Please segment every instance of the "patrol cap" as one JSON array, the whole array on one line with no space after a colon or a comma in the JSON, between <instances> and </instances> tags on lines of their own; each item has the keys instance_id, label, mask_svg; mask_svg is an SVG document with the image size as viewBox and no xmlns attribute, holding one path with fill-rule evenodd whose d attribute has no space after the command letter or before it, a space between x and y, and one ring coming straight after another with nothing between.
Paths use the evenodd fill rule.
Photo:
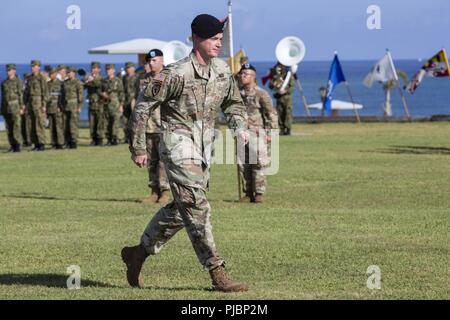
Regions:
<instances>
[{"instance_id":1,"label":"patrol cap","mask_svg":"<svg viewBox=\"0 0 450 320\"><path fill-rule=\"evenodd\" d=\"M34 66L41 66L41 64L40 60L32 60L31 63L32 68Z\"/></svg>"},{"instance_id":2,"label":"patrol cap","mask_svg":"<svg viewBox=\"0 0 450 320\"><path fill-rule=\"evenodd\" d=\"M107 70L111 69L115 69L115 65L113 64L105 64L105 69Z\"/></svg>"},{"instance_id":3,"label":"patrol cap","mask_svg":"<svg viewBox=\"0 0 450 320\"><path fill-rule=\"evenodd\" d=\"M67 67L67 70L68 72L72 72L76 73L77 71L75 67L69 66L71 67Z\"/></svg>"},{"instance_id":4,"label":"patrol cap","mask_svg":"<svg viewBox=\"0 0 450 320\"><path fill-rule=\"evenodd\" d=\"M16 65L12 63L8 64L6 64L6 70L8 71L12 70L16 70Z\"/></svg>"},{"instance_id":5,"label":"patrol cap","mask_svg":"<svg viewBox=\"0 0 450 320\"><path fill-rule=\"evenodd\" d=\"M50 68L48 72L50 73L48 74L53 74L57 72L57 69L55 68Z\"/></svg>"},{"instance_id":6,"label":"patrol cap","mask_svg":"<svg viewBox=\"0 0 450 320\"><path fill-rule=\"evenodd\" d=\"M214 36L219 33L223 33L224 23L215 17L208 14L200 14L194 18L191 24L191 30L193 34L195 34L201 38L206 39L210 38Z\"/></svg>"},{"instance_id":7,"label":"patrol cap","mask_svg":"<svg viewBox=\"0 0 450 320\"><path fill-rule=\"evenodd\" d=\"M163 52L161 50L157 49L154 49L150 50L146 56L146 60L149 60L156 57L161 56L161 57L163 56Z\"/></svg>"},{"instance_id":8,"label":"patrol cap","mask_svg":"<svg viewBox=\"0 0 450 320\"><path fill-rule=\"evenodd\" d=\"M126 62L125 66L126 67L124 68L135 67L135 64L132 62Z\"/></svg>"},{"instance_id":9,"label":"patrol cap","mask_svg":"<svg viewBox=\"0 0 450 320\"><path fill-rule=\"evenodd\" d=\"M67 69L67 67L63 64L59 64L57 67L57 71L59 71L63 69Z\"/></svg>"},{"instance_id":10,"label":"patrol cap","mask_svg":"<svg viewBox=\"0 0 450 320\"><path fill-rule=\"evenodd\" d=\"M100 62L93 61L92 63L91 61L91 69L96 68L100 68L101 66Z\"/></svg>"},{"instance_id":11,"label":"patrol cap","mask_svg":"<svg viewBox=\"0 0 450 320\"><path fill-rule=\"evenodd\" d=\"M50 72L51 68L52 69L51 65L45 65L44 68L45 73L46 72Z\"/></svg>"},{"instance_id":12,"label":"patrol cap","mask_svg":"<svg viewBox=\"0 0 450 320\"><path fill-rule=\"evenodd\" d=\"M256 68L252 65L248 63L244 64L241 67L241 71L248 70L253 70L256 74Z\"/></svg>"}]
</instances>

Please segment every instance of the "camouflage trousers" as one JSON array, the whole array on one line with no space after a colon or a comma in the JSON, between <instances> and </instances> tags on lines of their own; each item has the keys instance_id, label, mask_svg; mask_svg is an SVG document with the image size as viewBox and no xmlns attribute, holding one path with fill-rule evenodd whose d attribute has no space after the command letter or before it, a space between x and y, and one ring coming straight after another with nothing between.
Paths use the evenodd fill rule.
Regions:
<instances>
[{"instance_id":1,"label":"camouflage trousers","mask_svg":"<svg viewBox=\"0 0 450 320\"><path fill-rule=\"evenodd\" d=\"M102 142L104 138L104 129L105 131L104 124L104 117L103 110L100 109L96 110L91 110L90 108L89 113L89 118L90 136L93 141Z\"/></svg>"},{"instance_id":2,"label":"camouflage trousers","mask_svg":"<svg viewBox=\"0 0 450 320\"><path fill-rule=\"evenodd\" d=\"M73 143L77 144L78 142L78 123L79 113L76 111L66 111L65 114L65 142L68 143Z\"/></svg>"},{"instance_id":3,"label":"camouflage trousers","mask_svg":"<svg viewBox=\"0 0 450 320\"><path fill-rule=\"evenodd\" d=\"M151 189L155 188L161 191L165 191L170 189L169 183L167 177L164 163L161 161L159 153L160 137L160 133L146 133L146 144L148 160L149 186Z\"/></svg>"},{"instance_id":4,"label":"camouflage trousers","mask_svg":"<svg viewBox=\"0 0 450 320\"><path fill-rule=\"evenodd\" d=\"M293 118L292 111L293 113L293 104L291 95L286 95L277 99L277 107L279 128L281 134L286 132L288 130L290 131L292 126Z\"/></svg>"},{"instance_id":5,"label":"camouflage trousers","mask_svg":"<svg viewBox=\"0 0 450 320\"><path fill-rule=\"evenodd\" d=\"M131 104L126 104L124 107L124 109L122 117L122 122L124 134L125 140L128 141L128 131L127 133L128 127L128 123L131 116L132 110Z\"/></svg>"},{"instance_id":6,"label":"camouflage trousers","mask_svg":"<svg viewBox=\"0 0 450 320\"><path fill-rule=\"evenodd\" d=\"M47 115L48 117L49 125L48 123L50 134L51 139L51 143L53 146L60 145L64 145L64 139L63 118L63 112L59 111L55 113L51 113Z\"/></svg>"},{"instance_id":7,"label":"camouflage trousers","mask_svg":"<svg viewBox=\"0 0 450 320\"><path fill-rule=\"evenodd\" d=\"M46 143L45 130L45 114L42 109L41 106L31 106L28 110L30 111L31 125L31 142L35 145L43 145Z\"/></svg>"},{"instance_id":8,"label":"camouflage trousers","mask_svg":"<svg viewBox=\"0 0 450 320\"><path fill-rule=\"evenodd\" d=\"M17 145L21 145L22 143L21 130L21 117L19 113L6 113L2 115L4 116L7 133L9 144L12 146Z\"/></svg>"},{"instance_id":9,"label":"camouflage trousers","mask_svg":"<svg viewBox=\"0 0 450 320\"><path fill-rule=\"evenodd\" d=\"M23 143L27 144L31 144L31 118L29 113L28 112L21 115L21 131Z\"/></svg>"},{"instance_id":10,"label":"camouflage trousers","mask_svg":"<svg viewBox=\"0 0 450 320\"><path fill-rule=\"evenodd\" d=\"M106 136L109 142L111 142L118 141L119 137L119 130L120 114L118 110L115 110L119 107L115 108L109 107L105 109L105 117L106 121L105 125L106 129Z\"/></svg>"},{"instance_id":11,"label":"camouflage trousers","mask_svg":"<svg viewBox=\"0 0 450 320\"><path fill-rule=\"evenodd\" d=\"M223 264L224 262L217 252L212 232L212 228L210 220L211 212L211 208L206 197L206 188L209 178L209 169L202 165L178 166L169 161L164 161L166 165L166 169L170 185L174 200L164 207L159 210L151 220L145 230L141 238L141 243L146 249L147 253L153 255L157 254L168 241L180 230L185 228L195 251L198 259L205 268L211 270ZM202 181L204 187L196 187L180 183L180 176L196 176L198 181Z\"/></svg>"},{"instance_id":12,"label":"camouflage trousers","mask_svg":"<svg viewBox=\"0 0 450 320\"><path fill-rule=\"evenodd\" d=\"M259 139L258 141L252 141L245 146L245 159L238 164L239 172L242 184L244 194L263 194L266 192L267 184L267 179L265 173L265 169L269 163L268 150L267 144L264 137Z\"/></svg>"}]
</instances>

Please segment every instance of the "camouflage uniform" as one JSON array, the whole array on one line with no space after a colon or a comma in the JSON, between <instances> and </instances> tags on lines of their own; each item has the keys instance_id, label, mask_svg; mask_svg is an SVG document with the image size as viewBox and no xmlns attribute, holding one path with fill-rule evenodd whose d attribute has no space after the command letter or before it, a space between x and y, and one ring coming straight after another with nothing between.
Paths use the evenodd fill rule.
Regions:
<instances>
[{"instance_id":1,"label":"camouflage uniform","mask_svg":"<svg viewBox=\"0 0 450 320\"><path fill-rule=\"evenodd\" d=\"M45 134L45 118L44 107L45 109L48 101L48 90L47 83L43 75L39 73L35 75L31 74L27 79L25 89L24 100L26 107L31 119L31 142L36 146L34 147L44 146L46 141ZM39 63L38 61L33 61L32 65Z\"/></svg>"},{"instance_id":2,"label":"camouflage uniform","mask_svg":"<svg viewBox=\"0 0 450 320\"><path fill-rule=\"evenodd\" d=\"M159 149L161 133L161 126L160 109L156 108L151 113L147 121L146 136L146 147L148 159L148 167L149 181L148 185L151 190L155 190L156 193L160 193L163 191L171 190L169 184L163 161L161 161ZM139 86L135 96L138 97L140 93L150 81L152 78L151 73L140 75L138 80Z\"/></svg>"},{"instance_id":3,"label":"camouflage uniform","mask_svg":"<svg viewBox=\"0 0 450 320\"><path fill-rule=\"evenodd\" d=\"M284 80L286 76L286 72L282 72L280 73L276 73L270 81L269 86L274 92L274 96L276 99L276 106L278 113L278 121L280 130L280 134L290 134L293 118L292 119L293 105L293 97L292 97L295 87L295 80L292 75L290 79L286 88L286 93L282 95L279 92L283 84Z\"/></svg>"},{"instance_id":4,"label":"camouflage uniform","mask_svg":"<svg viewBox=\"0 0 450 320\"><path fill-rule=\"evenodd\" d=\"M123 87L122 80L117 77L113 77L112 79L106 78L103 81L102 88L102 92L106 93L108 96L105 106L105 117L107 121L106 126L108 142L111 144L118 144L118 134L120 115L120 106L123 105L124 99Z\"/></svg>"},{"instance_id":5,"label":"camouflage uniform","mask_svg":"<svg viewBox=\"0 0 450 320\"><path fill-rule=\"evenodd\" d=\"M174 200L156 213L142 235L141 242L148 254L157 254L164 244L185 226L201 265L211 270L223 265L223 259L218 255L212 233L210 219L211 208L206 197L214 132L213 132L216 113L221 109L225 114L231 128L245 129L246 125L245 109L236 84L226 63L219 59L212 59L210 65L205 68L199 64L194 52L188 57L169 66L151 80L145 90L140 95L136 106L130 119L130 151L135 155L146 155L146 140L145 136L148 119L155 108L161 106L162 137L160 146L161 156L166 166L166 170Z\"/></svg>"},{"instance_id":6,"label":"camouflage uniform","mask_svg":"<svg viewBox=\"0 0 450 320\"><path fill-rule=\"evenodd\" d=\"M134 107L137 95L136 95L139 91L139 81L137 75L129 76L127 75L123 77L124 99L123 121L124 127L124 131L125 141L128 141L128 137L127 130L128 122L131 115L132 110Z\"/></svg>"},{"instance_id":7,"label":"camouflage uniform","mask_svg":"<svg viewBox=\"0 0 450 320\"><path fill-rule=\"evenodd\" d=\"M49 100L47 104L47 114L49 122L49 127L52 146L59 147L64 145L63 115L61 104L61 97L63 82L57 79L48 81L49 96Z\"/></svg>"},{"instance_id":8,"label":"camouflage uniform","mask_svg":"<svg viewBox=\"0 0 450 320\"><path fill-rule=\"evenodd\" d=\"M21 116L21 131L23 143L24 146L30 146L31 144L31 120L30 113L25 109ZM28 81L29 74L23 74L24 78L22 91L24 91L26 87L27 79Z\"/></svg>"},{"instance_id":9,"label":"camouflage uniform","mask_svg":"<svg viewBox=\"0 0 450 320\"><path fill-rule=\"evenodd\" d=\"M1 85L1 93L2 97L1 104L1 113L4 117L8 136L8 140L12 150L20 151L20 147L22 143L21 130L21 118L20 111L23 106L23 86L21 81L17 76L14 78L4 80ZM11 67L13 65L7 65L7 69Z\"/></svg>"},{"instance_id":10,"label":"camouflage uniform","mask_svg":"<svg viewBox=\"0 0 450 320\"><path fill-rule=\"evenodd\" d=\"M81 81L77 79L69 79L64 81L62 91L62 103L65 115L65 136L66 144L70 147L76 147L78 142L78 124L79 114L82 107L84 97L83 96L83 85Z\"/></svg>"},{"instance_id":11,"label":"camouflage uniform","mask_svg":"<svg viewBox=\"0 0 450 320\"><path fill-rule=\"evenodd\" d=\"M100 75L97 75L92 81L88 81L84 82L84 88L87 89L87 95L89 102L89 119L90 135L92 142L96 145L102 145L104 137L105 126L104 121L104 106L102 98L101 99L102 81L103 81Z\"/></svg>"},{"instance_id":12,"label":"camouflage uniform","mask_svg":"<svg viewBox=\"0 0 450 320\"><path fill-rule=\"evenodd\" d=\"M267 184L264 172L265 167L269 164L268 149L266 140L266 136L270 135L270 129L278 129L278 122L276 110L273 107L272 100L268 93L262 88L255 86L254 88L241 90L241 95L247 110L248 120L248 128L251 135L250 142L246 147L245 158L245 162L239 163L239 169L244 193L252 199L255 193L261 195L265 193Z\"/></svg>"}]
</instances>

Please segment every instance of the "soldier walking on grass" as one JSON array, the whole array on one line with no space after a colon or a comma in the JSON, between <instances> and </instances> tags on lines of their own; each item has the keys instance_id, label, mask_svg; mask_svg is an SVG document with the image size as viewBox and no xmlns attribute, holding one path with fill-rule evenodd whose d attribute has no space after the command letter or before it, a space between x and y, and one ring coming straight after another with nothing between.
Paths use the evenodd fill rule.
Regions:
<instances>
[{"instance_id":1,"label":"soldier walking on grass","mask_svg":"<svg viewBox=\"0 0 450 320\"><path fill-rule=\"evenodd\" d=\"M142 266L148 256L157 254L168 241L180 230L185 228L200 262L210 273L214 290L226 292L247 291L247 285L229 279L225 272L223 258L219 255L214 241L210 219L211 208L206 196L209 179L216 110L222 109L231 128L234 129L240 143L248 141L246 112L237 85L226 63L217 58L220 52L223 35L223 22L210 15L203 14L196 17L191 24L194 48L189 56L169 66L151 80L139 98L130 120L130 148L133 162L140 167L145 167L147 163L146 134L147 121L154 109L160 107L161 111L162 138L160 148L174 200L156 213L147 226L137 246L123 248L121 255L127 267L127 280L132 287L143 287Z\"/></svg>"}]
</instances>

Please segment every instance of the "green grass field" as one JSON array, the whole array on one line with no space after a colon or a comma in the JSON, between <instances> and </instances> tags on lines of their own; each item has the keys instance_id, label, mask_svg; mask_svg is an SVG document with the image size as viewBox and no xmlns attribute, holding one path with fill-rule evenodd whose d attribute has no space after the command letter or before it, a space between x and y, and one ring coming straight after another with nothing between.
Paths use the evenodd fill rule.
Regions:
<instances>
[{"instance_id":1,"label":"green grass field","mask_svg":"<svg viewBox=\"0 0 450 320\"><path fill-rule=\"evenodd\" d=\"M266 204L237 204L236 171L234 165L215 165L212 169L210 198L215 239L220 253L227 261L227 268L232 277L247 282L251 287L248 293L226 294L211 292L209 277L198 262L185 231L180 231L160 254L147 260L144 272L147 287L141 290L128 288L124 274L125 268L120 258L120 250L125 245L136 244L148 221L158 209L157 205L145 206L137 201L147 194L147 172L132 165L127 146L95 148L88 146L87 130L82 130L81 146L78 150L8 153L5 133L0 133L0 234L0 299L413 299L450 299L449 241L450 219L450 124L446 123L295 125L295 137L281 137L281 160L279 174L270 177ZM80 290L67 290L66 285L66 268L70 265L80 265L82 278ZM380 290L368 290L366 269L371 265L380 266L382 282Z\"/></svg>"}]
</instances>

